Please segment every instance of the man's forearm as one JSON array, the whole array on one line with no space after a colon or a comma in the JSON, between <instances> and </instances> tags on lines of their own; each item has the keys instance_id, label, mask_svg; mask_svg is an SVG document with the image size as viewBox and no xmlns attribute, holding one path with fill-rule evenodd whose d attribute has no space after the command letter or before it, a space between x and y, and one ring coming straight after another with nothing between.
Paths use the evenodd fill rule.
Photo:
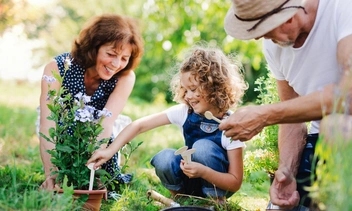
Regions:
<instances>
[{"instance_id":1,"label":"man's forearm","mask_svg":"<svg viewBox=\"0 0 352 211\"><path fill-rule=\"evenodd\" d=\"M299 123L297 124L284 124L280 125L279 134L279 169L284 168L292 172L293 176L296 176L297 172L300 162L301 155L305 145L305 140L307 133L307 128L305 123Z\"/></svg>"},{"instance_id":2,"label":"man's forearm","mask_svg":"<svg viewBox=\"0 0 352 211\"><path fill-rule=\"evenodd\" d=\"M299 97L281 102L273 104L267 105L263 105L268 115L266 122L266 126L271 125L277 124L294 123L298 123L307 122L313 120L319 120L326 114L330 114L332 107L332 95L335 85L328 85L324 90L312 93L308 95Z\"/></svg>"}]
</instances>

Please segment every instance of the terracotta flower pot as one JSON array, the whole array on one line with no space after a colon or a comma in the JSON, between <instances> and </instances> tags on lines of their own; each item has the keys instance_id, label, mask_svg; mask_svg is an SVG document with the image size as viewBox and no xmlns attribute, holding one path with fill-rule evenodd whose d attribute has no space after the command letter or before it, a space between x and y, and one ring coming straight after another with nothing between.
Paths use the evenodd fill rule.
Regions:
<instances>
[{"instance_id":1,"label":"terracotta flower pot","mask_svg":"<svg viewBox=\"0 0 352 211\"><path fill-rule=\"evenodd\" d=\"M104 197L105 200L107 200L107 189L105 188L101 190L74 190L74 198L78 198L81 196L79 195L88 194L88 198L83 207L84 208L88 210L94 211L98 211L100 210L102 198ZM61 189L60 188L59 193L63 193L63 190Z\"/></svg>"},{"instance_id":2,"label":"terracotta flower pot","mask_svg":"<svg viewBox=\"0 0 352 211\"><path fill-rule=\"evenodd\" d=\"M203 207L193 206L182 206L178 207L171 207L160 210L162 211L212 211L212 209Z\"/></svg>"}]
</instances>

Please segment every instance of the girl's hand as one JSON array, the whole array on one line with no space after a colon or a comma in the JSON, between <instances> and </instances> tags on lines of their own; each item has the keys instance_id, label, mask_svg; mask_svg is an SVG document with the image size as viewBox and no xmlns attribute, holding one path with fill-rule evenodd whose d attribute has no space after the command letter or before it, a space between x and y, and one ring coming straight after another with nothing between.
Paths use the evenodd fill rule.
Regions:
<instances>
[{"instance_id":1,"label":"girl's hand","mask_svg":"<svg viewBox=\"0 0 352 211\"><path fill-rule=\"evenodd\" d=\"M189 177L190 178L201 178L205 172L206 166L203 165L197 162L192 162L187 164L184 160L181 160L180 167L185 175Z\"/></svg>"},{"instance_id":2,"label":"girl's hand","mask_svg":"<svg viewBox=\"0 0 352 211\"><path fill-rule=\"evenodd\" d=\"M105 149L99 149L95 151L94 152L90 159L87 161L86 165L87 167L90 163L95 162L94 167L92 167L96 170L97 169L103 164L110 159L113 155L113 153L110 157L109 149L107 148Z\"/></svg>"}]
</instances>

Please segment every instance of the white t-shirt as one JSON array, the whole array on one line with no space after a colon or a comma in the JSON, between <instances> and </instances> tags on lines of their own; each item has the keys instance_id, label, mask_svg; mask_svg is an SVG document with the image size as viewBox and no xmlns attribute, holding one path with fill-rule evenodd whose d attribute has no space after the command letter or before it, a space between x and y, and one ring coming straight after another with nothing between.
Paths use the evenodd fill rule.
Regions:
<instances>
[{"instance_id":1,"label":"white t-shirt","mask_svg":"<svg viewBox=\"0 0 352 211\"><path fill-rule=\"evenodd\" d=\"M187 118L188 114L189 106L185 104L178 104L167 109L165 112L167 114L169 121L173 124L177 125L180 129L183 135L183 126ZM226 137L223 133L221 140L222 147L226 150L230 150L242 147L246 147L244 143L238 140L231 141L231 139Z\"/></svg>"},{"instance_id":2,"label":"white t-shirt","mask_svg":"<svg viewBox=\"0 0 352 211\"><path fill-rule=\"evenodd\" d=\"M337 58L337 43L343 38L352 34L352 0L320 0L319 3L316 19L313 27L303 46L299 48L288 47L284 48L277 45L270 40L264 39L264 54L270 70L277 80L286 80L293 89L301 96L307 95L313 92L321 90L328 84L337 84L341 77L342 67L338 65ZM319 121L313 121L310 133L319 133Z\"/></svg>"}]
</instances>

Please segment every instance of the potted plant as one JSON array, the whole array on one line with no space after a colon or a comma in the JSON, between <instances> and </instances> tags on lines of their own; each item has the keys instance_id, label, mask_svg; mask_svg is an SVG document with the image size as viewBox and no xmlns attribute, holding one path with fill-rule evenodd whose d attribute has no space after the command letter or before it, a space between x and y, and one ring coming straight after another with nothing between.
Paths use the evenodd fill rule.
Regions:
<instances>
[{"instance_id":1,"label":"potted plant","mask_svg":"<svg viewBox=\"0 0 352 211\"><path fill-rule=\"evenodd\" d=\"M40 133L46 140L55 144L55 148L47 151L51 156L51 161L54 166L51 174L56 176L56 183L60 184L61 188L64 186L72 186L75 191L75 195L80 194L88 194L89 196L85 207L92 210L99 210L101 200L107 189L101 184L109 180L110 175L106 171L101 169L96 172L98 178L94 179L93 191L88 191L91 170L87 168L86 163L93 153L102 143L106 143L109 139L99 140L96 139L103 130L101 123L104 118L112 116L106 109L97 111L94 107L87 105L91 98L81 93L73 96L63 87L58 90L50 89L50 84L56 80L62 85L63 78L53 70L53 77L44 75L43 79L47 81L49 86L48 99L50 101L47 105L51 112L47 118L55 123L55 127L50 128L48 136ZM98 203L99 208L94 208L93 205ZM65 65L70 65L70 61L66 61ZM89 198L95 198L91 203ZM64 184L64 179L68 183Z\"/></svg>"}]
</instances>

